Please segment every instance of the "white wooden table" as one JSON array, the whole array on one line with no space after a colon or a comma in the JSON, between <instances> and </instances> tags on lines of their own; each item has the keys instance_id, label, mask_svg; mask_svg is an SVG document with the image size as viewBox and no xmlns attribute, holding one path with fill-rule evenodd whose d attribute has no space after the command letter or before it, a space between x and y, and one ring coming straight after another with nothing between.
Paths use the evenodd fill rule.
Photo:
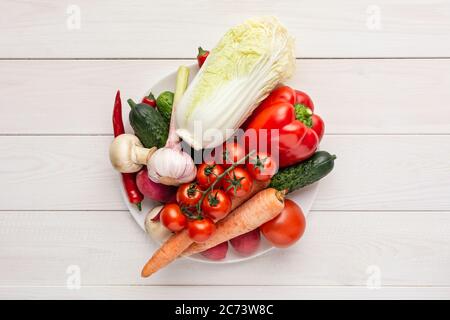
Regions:
<instances>
[{"instance_id":1,"label":"white wooden table","mask_svg":"<svg viewBox=\"0 0 450 320\"><path fill-rule=\"evenodd\" d=\"M450 1L371 0L191 1L160 0L118 1L2 0L0 7L0 298L132 298L136 299L265 298L450 298ZM322 147L338 156L334 172L324 180L308 221L307 233L299 244L287 250L279 250L245 263L226 265L201 264L180 260L149 279L140 279L139 270L155 247L131 218L120 195L118 177L110 167L107 151L111 138L111 112L115 91L120 88L124 97L138 98L156 81L182 64L192 63L198 45L210 49L229 27L249 17L268 14L277 15L297 39L298 71L293 82L312 96L327 125Z\"/></svg>"}]
</instances>

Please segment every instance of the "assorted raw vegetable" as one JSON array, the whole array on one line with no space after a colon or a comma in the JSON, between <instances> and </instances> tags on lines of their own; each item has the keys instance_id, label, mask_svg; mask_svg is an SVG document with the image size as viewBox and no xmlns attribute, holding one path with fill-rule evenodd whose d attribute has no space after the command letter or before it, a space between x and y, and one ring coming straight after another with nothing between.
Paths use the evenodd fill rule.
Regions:
<instances>
[{"instance_id":1,"label":"assorted raw vegetable","mask_svg":"<svg viewBox=\"0 0 450 320\"><path fill-rule=\"evenodd\" d=\"M194 240L189 237L188 230L186 229L174 234L165 242L161 246L148 261L141 272L142 277L147 277L173 261L182 254L184 250L194 243ZM244 197L238 198L232 198L232 210L237 208L258 192L267 188L268 184L267 182L263 182L255 181L251 193Z\"/></svg>"},{"instance_id":2,"label":"assorted raw vegetable","mask_svg":"<svg viewBox=\"0 0 450 320\"><path fill-rule=\"evenodd\" d=\"M263 224L274 218L283 210L285 193L282 191L278 191L272 188L268 188L259 192L254 196L236 209L225 218L217 223L217 230L208 240L192 244L184 253L184 255L189 255L200 252L215 246L218 244L254 230Z\"/></svg>"},{"instance_id":3,"label":"assorted raw vegetable","mask_svg":"<svg viewBox=\"0 0 450 320\"><path fill-rule=\"evenodd\" d=\"M293 74L295 64L293 40L276 18L264 17L249 20L229 30L211 52L199 47L197 58L199 71L189 85L189 69L183 65L178 69L174 92L162 91L157 98L151 93L137 104L130 98L129 122L135 134L124 133L120 96L118 91L113 113L114 140L110 147L110 159L114 168L122 174L123 182L129 201L140 209L144 198L161 203L152 208L145 218L145 228L150 237L162 245L151 257L140 272L143 277L148 277L181 256L188 256L199 253L206 259L217 261L225 259L230 251L241 256L251 256L260 249L262 238L275 247L284 248L295 244L305 232L306 221L301 206L288 198L290 193L316 182L332 171L336 157L325 151L317 151L325 129L324 120L316 114L312 98L304 92L281 84Z\"/></svg>"}]
</instances>

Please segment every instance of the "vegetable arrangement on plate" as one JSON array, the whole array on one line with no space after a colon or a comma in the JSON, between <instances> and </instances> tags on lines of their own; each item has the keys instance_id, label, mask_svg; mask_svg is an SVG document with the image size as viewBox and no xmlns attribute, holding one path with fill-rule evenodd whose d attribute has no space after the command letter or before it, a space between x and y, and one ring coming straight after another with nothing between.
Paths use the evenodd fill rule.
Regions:
<instances>
[{"instance_id":1,"label":"vegetable arrangement on plate","mask_svg":"<svg viewBox=\"0 0 450 320\"><path fill-rule=\"evenodd\" d=\"M164 91L156 98L151 92L138 103L129 98L129 122L135 134L124 133L120 93L117 92L113 113L114 140L110 147L110 159L114 168L121 173L128 200L140 210L144 197L161 203L146 214L145 228L152 238L161 244L142 269L142 277L148 277L179 257L199 254L213 261L225 259L231 247L240 256L252 256L257 251L263 238L275 247L284 248L296 243L305 231L306 221L302 208L288 197L290 193L309 185L323 178L333 169L335 156L318 149L325 128L323 120L315 112L313 102L307 94L283 84L294 72L295 60L293 40L275 17L264 17L249 20L229 30L213 50L207 51L199 47L197 59L199 70L189 85L189 68L180 65L177 74L174 92Z\"/></svg>"}]
</instances>

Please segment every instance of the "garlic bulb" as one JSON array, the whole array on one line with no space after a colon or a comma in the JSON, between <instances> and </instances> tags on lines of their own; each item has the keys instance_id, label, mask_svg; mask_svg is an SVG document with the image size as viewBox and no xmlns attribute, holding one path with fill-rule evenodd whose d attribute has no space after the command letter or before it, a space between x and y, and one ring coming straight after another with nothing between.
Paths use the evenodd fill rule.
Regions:
<instances>
[{"instance_id":1,"label":"garlic bulb","mask_svg":"<svg viewBox=\"0 0 450 320\"><path fill-rule=\"evenodd\" d=\"M196 167L191 156L182 150L180 139L176 132L174 111L181 97L186 90L189 76L189 69L182 65L178 70L176 83L176 87L170 123L169 135L165 147L158 149L149 159L147 164L148 174L149 177L153 182L176 186L194 180L196 173Z\"/></svg>"},{"instance_id":2,"label":"garlic bulb","mask_svg":"<svg viewBox=\"0 0 450 320\"><path fill-rule=\"evenodd\" d=\"M196 172L196 167L191 157L186 153L180 150L165 147L155 151L155 152L148 162L148 175L151 180L158 183L162 183L166 185L177 185L195 180Z\"/></svg>"}]
</instances>

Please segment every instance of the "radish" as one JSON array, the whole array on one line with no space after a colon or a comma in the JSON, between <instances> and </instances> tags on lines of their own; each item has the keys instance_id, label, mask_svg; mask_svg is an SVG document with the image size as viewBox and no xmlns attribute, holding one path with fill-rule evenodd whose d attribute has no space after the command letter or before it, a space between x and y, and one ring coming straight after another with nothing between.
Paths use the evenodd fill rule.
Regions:
<instances>
[{"instance_id":1,"label":"radish","mask_svg":"<svg viewBox=\"0 0 450 320\"><path fill-rule=\"evenodd\" d=\"M226 241L216 246L206 250L206 251L201 252L201 255L211 260L221 260L225 258L227 254L228 250L228 242Z\"/></svg>"},{"instance_id":2,"label":"radish","mask_svg":"<svg viewBox=\"0 0 450 320\"><path fill-rule=\"evenodd\" d=\"M236 251L238 253L242 255L247 256L253 254L258 248L260 244L260 233L259 228L256 229L251 231L247 233L241 235L230 240L230 242L233 247Z\"/></svg>"},{"instance_id":3,"label":"radish","mask_svg":"<svg viewBox=\"0 0 450 320\"><path fill-rule=\"evenodd\" d=\"M170 202L175 202L175 197L177 189L176 187L164 185L165 184L156 183L149 179L146 167L137 174L136 179L136 183L139 190L144 196L156 201L165 203Z\"/></svg>"}]
</instances>

